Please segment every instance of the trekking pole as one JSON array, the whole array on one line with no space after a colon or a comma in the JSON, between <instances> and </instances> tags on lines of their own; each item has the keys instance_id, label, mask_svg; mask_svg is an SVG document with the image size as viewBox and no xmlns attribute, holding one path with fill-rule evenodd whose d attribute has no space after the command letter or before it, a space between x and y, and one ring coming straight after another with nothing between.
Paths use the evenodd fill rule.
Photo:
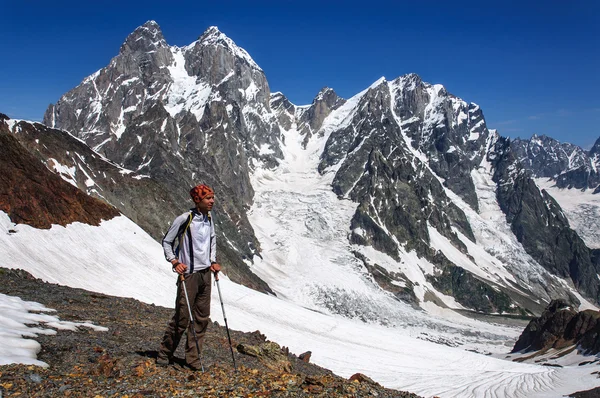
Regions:
<instances>
[{"instance_id":1,"label":"trekking pole","mask_svg":"<svg viewBox=\"0 0 600 398\"><path fill-rule=\"evenodd\" d=\"M201 357L198 340L195 329L195 324L192 312L185 282L185 278L183 274L181 274L181 283L183 286L185 296L189 313L190 320L189 322L189 326L192 330L195 341L198 357L201 366L201 370L204 374L204 369Z\"/></svg>"},{"instance_id":2,"label":"trekking pole","mask_svg":"<svg viewBox=\"0 0 600 398\"><path fill-rule=\"evenodd\" d=\"M234 369L237 373L237 368L231 340L226 316L222 297L220 287L218 282L219 282L218 272L214 272L215 279L217 287L221 305L222 310L228 339L231 353L234 367Z\"/></svg>"}]
</instances>

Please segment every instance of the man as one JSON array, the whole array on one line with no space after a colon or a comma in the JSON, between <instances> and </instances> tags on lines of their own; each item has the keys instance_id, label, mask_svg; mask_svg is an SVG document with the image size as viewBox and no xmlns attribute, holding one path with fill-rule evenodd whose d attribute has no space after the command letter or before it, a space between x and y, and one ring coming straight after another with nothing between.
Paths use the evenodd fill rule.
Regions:
<instances>
[{"instance_id":1,"label":"man","mask_svg":"<svg viewBox=\"0 0 600 398\"><path fill-rule=\"evenodd\" d=\"M202 184L191 189L190 194L195 204L195 208L177 217L166 234L162 242L166 260L170 262L174 272L184 276L184 282L179 276L175 309L175 313L169 323L161 344L156 361L158 365L165 366L169 364L184 332L189 327L194 327L198 341L198 349L192 332L188 330L185 354L186 363L193 370L201 369L200 351L209 321L211 292L211 270L215 274L221 270L220 266L216 261L216 243L214 227L210 213L214 203L214 191L207 186ZM181 283L185 284L193 317L191 326L184 289ZM178 246L174 249L176 242Z\"/></svg>"}]
</instances>

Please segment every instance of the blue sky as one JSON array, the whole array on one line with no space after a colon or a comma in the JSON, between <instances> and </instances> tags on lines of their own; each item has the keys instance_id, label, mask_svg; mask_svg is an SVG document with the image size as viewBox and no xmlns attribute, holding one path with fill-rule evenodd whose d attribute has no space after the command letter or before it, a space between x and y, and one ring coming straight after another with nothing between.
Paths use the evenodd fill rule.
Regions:
<instances>
[{"instance_id":1,"label":"blue sky","mask_svg":"<svg viewBox=\"0 0 600 398\"><path fill-rule=\"evenodd\" d=\"M449 2L445 1L284 1L153 1L53 2L4 0L0 36L3 40L0 58L0 111L14 118L40 121L47 106L116 56L127 35L148 20L156 20L170 45L184 46L194 41L210 26L215 25L249 53L265 72L272 91L282 91L295 105L309 104L322 87L331 87L342 97L349 98L383 76L390 80L407 73L418 73L426 83L442 84L453 94L482 107L488 126L507 136L529 138L534 132L589 148L600 135L600 1Z\"/></svg>"}]
</instances>

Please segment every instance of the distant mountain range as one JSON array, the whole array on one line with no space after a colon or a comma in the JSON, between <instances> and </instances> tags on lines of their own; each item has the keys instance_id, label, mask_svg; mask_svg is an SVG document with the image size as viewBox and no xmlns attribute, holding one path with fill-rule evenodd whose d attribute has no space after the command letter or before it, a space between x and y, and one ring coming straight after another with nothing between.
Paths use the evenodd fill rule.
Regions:
<instances>
[{"instance_id":1,"label":"distant mountain range","mask_svg":"<svg viewBox=\"0 0 600 398\"><path fill-rule=\"evenodd\" d=\"M540 136L534 135L528 140L515 139L511 143L512 148L523 167L531 171L534 177L545 177L556 181L556 185L561 188L594 189L594 193L599 193L600 177L600 137L595 143L589 152L575 145L568 143L561 143L556 140L544 135Z\"/></svg>"},{"instance_id":2,"label":"distant mountain range","mask_svg":"<svg viewBox=\"0 0 600 398\"><path fill-rule=\"evenodd\" d=\"M219 205L215 207L220 259L232 280L270 294L283 293L272 289L269 277L252 272L253 264L262 256L261 243L247 214L256 201L252 178L259 170L277 170L285 161L291 131L300 138L301 149L316 151L315 173L331 177L331 191L341 200L350 201L357 207L350 220L338 220L347 231L348 254L356 260L363 276L387 297L418 307L429 301L440 306L481 312L525 315L539 314L551 299L560 298L575 304L585 299L597 304L600 299L600 242L583 242L558 201L536 183L535 178L551 179L558 188L573 188L573 199L583 190L599 193L600 138L589 152L544 136L512 141L487 128L482 108L450 94L443 86L429 84L413 73L389 81L383 78L350 99L341 99L330 87L321 90L310 105L296 106L281 93L271 93L265 74L248 53L213 26L187 47L168 46L157 23L149 21L131 33L109 64L90 76L48 108L43 125L3 118L0 122L1 133L15 137L24 150L83 192L109 203L160 241L171 220L190 205L187 189L201 181L215 187ZM343 306L315 294L314 307L345 314ZM28 222L23 216L12 221Z\"/></svg>"}]
</instances>

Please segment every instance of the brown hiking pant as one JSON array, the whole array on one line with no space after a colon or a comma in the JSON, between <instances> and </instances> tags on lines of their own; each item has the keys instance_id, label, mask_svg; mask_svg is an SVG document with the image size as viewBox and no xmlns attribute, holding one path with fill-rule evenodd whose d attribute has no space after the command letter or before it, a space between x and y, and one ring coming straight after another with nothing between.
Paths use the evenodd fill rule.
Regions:
<instances>
[{"instance_id":1,"label":"brown hiking pant","mask_svg":"<svg viewBox=\"0 0 600 398\"><path fill-rule=\"evenodd\" d=\"M192 332L189 328L189 313L184 291L181 280L179 278L175 308L175 313L170 321L166 330L159 350L158 357L163 358L171 358L175 351L185 330L188 328L185 355L187 364L196 368L200 368L200 357L197 351L195 340ZM205 333L209 322L211 293L211 275L210 268L205 269L185 276L185 284L191 307L194 320L194 326L198 340L198 345L201 351Z\"/></svg>"}]
</instances>

